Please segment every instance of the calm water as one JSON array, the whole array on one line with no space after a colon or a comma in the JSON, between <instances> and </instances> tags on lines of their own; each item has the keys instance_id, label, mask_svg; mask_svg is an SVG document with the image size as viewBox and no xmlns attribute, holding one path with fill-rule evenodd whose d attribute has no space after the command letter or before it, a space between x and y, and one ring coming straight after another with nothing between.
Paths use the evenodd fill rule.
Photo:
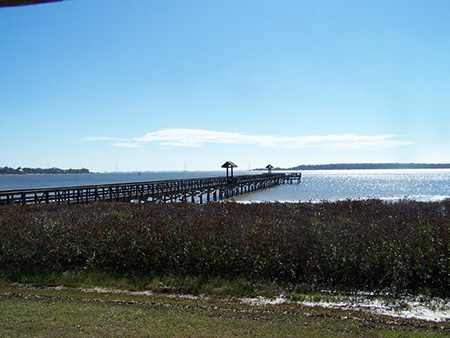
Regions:
<instances>
[{"instance_id":1,"label":"calm water","mask_svg":"<svg viewBox=\"0 0 450 338\"><path fill-rule=\"evenodd\" d=\"M257 202L266 201L314 201L329 200L377 198L385 200L395 200L405 198L422 201L432 201L450 198L450 169L431 169L419 170L350 170L302 171L302 184L285 185L235 197L236 200L246 202L253 201ZM79 174L43 175L0 175L0 190L26 189L118 183L142 182L147 181L203 177L215 177L224 176L224 171L198 171L194 172L154 172L132 173L101 173ZM236 174L255 174L255 172L241 171L236 171Z\"/></svg>"},{"instance_id":2,"label":"calm water","mask_svg":"<svg viewBox=\"0 0 450 338\"><path fill-rule=\"evenodd\" d=\"M178 171L168 172L144 172L140 173L136 172L126 173L101 173L79 174L62 174L40 175L0 175L0 190L30 189L37 188L46 188L63 187L107 184L141 182L191 178L214 177L224 176L224 171L200 171L184 172ZM249 172L236 172L236 174L246 174Z\"/></svg>"}]
</instances>

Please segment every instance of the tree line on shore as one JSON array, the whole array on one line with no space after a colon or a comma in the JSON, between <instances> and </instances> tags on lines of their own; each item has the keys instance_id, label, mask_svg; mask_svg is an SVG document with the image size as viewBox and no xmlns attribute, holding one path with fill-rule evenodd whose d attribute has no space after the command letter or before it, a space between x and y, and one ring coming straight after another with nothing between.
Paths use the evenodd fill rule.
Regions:
<instances>
[{"instance_id":1,"label":"tree line on shore","mask_svg":"<svg viewBox=\"0 0 450 338\"><path fill-rule=\"evenodd\" d=\"M77 169L62 169L54 167L52 168L37 168L19 167L15 169L10 167L5 166L5 167L0 168L0 174L18 175L31 174L61 174L84 173L89 173L89 170L85 168Z\"/></svg>"},{"instance_id":2,"label":"tree line on shore","mask_svg":"<svg viewBox=\"0 0 450 338\"><path fill-rule=\"evenodd\" d=\"M300 165L288 168L283 168L277 167L273 170L337 170L376 169L450 169L450 163L339 163L337 164L321 164L315 165L311 164L305 165ZM267 170L264 168L258 168L257 170Z\"/></svg>"}]
</instances>

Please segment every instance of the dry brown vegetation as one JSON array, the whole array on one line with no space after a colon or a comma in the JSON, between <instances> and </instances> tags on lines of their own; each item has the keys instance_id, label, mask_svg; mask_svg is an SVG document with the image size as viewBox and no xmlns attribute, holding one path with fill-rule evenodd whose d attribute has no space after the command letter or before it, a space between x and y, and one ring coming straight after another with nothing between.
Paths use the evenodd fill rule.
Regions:
<instances>
[{"instance_id":1,"label":"dry brown vegetation","mask_svg":"<svg viewBox=\"0 0 450 338\"><path fill-rule=\"evenodd\" d=\"M379 200L353 201L348 200L339 202L305 203L262 203L258 204L214 203L202 205L180 203L150 204L100 203L70 206L60 205L38 206L0 206L0 272L6 279L17 280L20 275L46 272L89 271L152 276L174 275L231 278L274 281L292 285L310 285L373 291L386 289L404 292L424 292L437 295L449 295L450 288L450 201L428 202L402 201L390 204Z\"/></svg>"}]
</instances>

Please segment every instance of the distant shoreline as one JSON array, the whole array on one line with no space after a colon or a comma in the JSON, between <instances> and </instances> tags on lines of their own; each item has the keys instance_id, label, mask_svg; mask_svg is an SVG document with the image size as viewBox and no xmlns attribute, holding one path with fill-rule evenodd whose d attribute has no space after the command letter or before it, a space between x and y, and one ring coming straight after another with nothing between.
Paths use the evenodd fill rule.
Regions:
<instances>
[{"instance_id":1,"label":"distant shoreline","mask_svg":"<svg viewBox=\"0 0 450 338\"><path fill-rule=\"evenodd\" d=\"M80 174L90 173L89 169L84 168L78 169L71 169L49 168L45 169L39 168L25 168L19 167L15 169L8 167L0 168L0 175L17 175L50 174L77 174L82 173Z\"/></svg>"},{"instance_id":2,"label":"distant shoreline","mask_svg":"<svg viewBox=\"0 0 450 338\"><path fill-rule=\"evenodd\" d=\"M299 165L294 167L286 168L282 168L278 167L272 169L274 170L347 170L388 169L450 169L450 163L441 163L437 164L423 163L341 163L339 164L331 164L309 165ZM265 168L256 168L255 171L268 170Z\"/></svg>"}]
</instances>

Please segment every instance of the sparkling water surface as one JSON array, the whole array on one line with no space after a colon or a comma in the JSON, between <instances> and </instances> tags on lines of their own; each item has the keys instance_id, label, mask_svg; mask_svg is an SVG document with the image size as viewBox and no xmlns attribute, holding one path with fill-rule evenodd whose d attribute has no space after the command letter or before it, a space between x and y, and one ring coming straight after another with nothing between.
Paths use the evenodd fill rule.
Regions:
<instances>
[{"instance_id":1,"label":"sparkling water surface","mask_svg":"<svg viewBox=\"0 0 450 338\"><path fill-rule=\"evenodd\" d=\"M270 201L290 202L305 201L317 202L326 200L331 201L350 199L364 199L375 198L385 200L391 200L408 199L422 201L435 201L450 198L450 169L393 169L391 170L334 170L302 171L302 184L285 185L265 190L258 191L251 194L234 197L239 201L255 202Z\"/></svg>"},{"instance_id":2,"label":"sparkling water surface","mask_svg":"<svg viewBox=\"0 0 450 338\"><path fill-rule=\"evenodd\" d=\"M254 202L273 201L288 202L308 201L317 202L325 200L332 201L346 199L359 199L376 198L386 200L408 199L422 201L434 201L450 198L450 169L394 169L390 170L324 170L302 171L302 184L283 185L272 188L234 197L235 201L246 202ZM178 171L168 172L97 173L83 174L20 175L0 175L0 190L30 189L104 184L113 183L125 183L177 179L212 177L221 177L225 175L224 171L194 171L184 172ZM235 175L254 174L259 174L259 172L249 171L235 171Z\"/></svg>"}]
</instances>

